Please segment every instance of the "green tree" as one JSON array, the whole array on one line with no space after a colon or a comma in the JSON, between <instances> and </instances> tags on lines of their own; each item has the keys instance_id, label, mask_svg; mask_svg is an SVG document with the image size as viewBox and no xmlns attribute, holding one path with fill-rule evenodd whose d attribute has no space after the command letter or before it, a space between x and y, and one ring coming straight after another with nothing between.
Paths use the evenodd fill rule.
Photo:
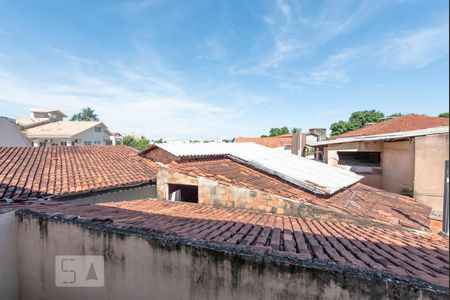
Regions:
<instances>
[{"instance_id":1,"label":"green tree","mask_svg":"<svg viewBox=\"0 0 450 300\"><path fill-rule=\"evenodd\" d=\"M271 128L269 132L269 136L272 137L278 136L286 134L289 134L290 132L287 126L283 126L285 127L277 128Z\"/></svg>"},{"instance_id":2,"label":"green tree","mask_svg":"<svg viewBox=\"0 0 450 300\"><path fill-rule=\"evenodd\" d=\"M145 149L149 147L149 140L143 136L139 137L137 137L130 135L126 135L123 139L123 144L133 148L139 151L145 150Z\"/></svg>"},{"instance_id":3,"label":"green tree","mask_svg":"<svg viewBox=\"0 0 450 300\"><path fill-rule=\"evenodd\" d=\"M295 127L293 128L292 128L290 132L293 133L300 133L301 132L301 128Z\"/></svg>"},{"instance_id":4,"label":"green tree","mask_svg":"<svg viewBox=\"0 0 450 300\"><path fill-rule=\"evenodd\" d=\"M445 118L449 118L449 112L444 112L440 114L437 116Z\"/></svg>"},{"instance_id":5,"label":"green tree","mask_svg":"<svg viewBox=\"0 0 450 300\"><path fill-rule=\"evenodd\" d=\"M384 113L374 110L365 110L363 111L357 111L352 113L348 121L339 121L331 124L331 135L333 136L342 134L346 132L362 128L369 123L375 123L383 121L385 117Z\"/></svg>"},{"instance_id":6,"label":"green tree","mask_svg":"<svg viewBox=\"0 0 450 300\"><path fill-rule=\"evenodd\" d=\"M77 113L72 116L71 121L98 121L99 119L97 115L94 110L89 107L86 107L82 109L81 112Z\"/></svg>"},{"instance_id":7,"label":"green tree","mask_svg":"<svg viewBox=\"0 0 450 300\"><path fill-rule=\"evenodd\" d=\"M386 117L388 118L393 118L402 116L402 113L395 113L393 114L390 115Z\"/></svg>"},{"instance_id":8,"label":"green tree","mask_svg":"<svg viewBox=\"0 0 450 300\"><path fill-rule=\"evenodd\" d=\"M333 136L342 134L346 132L351 131L355 129L353 124L351 122L347 121L337 121L339 122L332 123L330 128L331 130L331 135Z\"/></svg>"},{"instance_id":9,"label":"green tree","mask_svg":"<svg viewBox=\"0 0 450 300\"><path fill-rule=\"evenodd\" d=\"M157 140L155 140L155 144L161 144L166 142L161 138Z\"/></svg>"},{"instance_id":10,"label":"green tree","mask_svg":"<svg viewBox=\"0 0 450 300\"><path fill-rule=\"evenodd\" d=\"M374 110L363 110L365 111L361 111L353 112L348 120L354 125L355 129L358 129L363 127L368 123L376 123L382 121L385 117L385 115L381 112Z\"/></svg>"}]
</instances>

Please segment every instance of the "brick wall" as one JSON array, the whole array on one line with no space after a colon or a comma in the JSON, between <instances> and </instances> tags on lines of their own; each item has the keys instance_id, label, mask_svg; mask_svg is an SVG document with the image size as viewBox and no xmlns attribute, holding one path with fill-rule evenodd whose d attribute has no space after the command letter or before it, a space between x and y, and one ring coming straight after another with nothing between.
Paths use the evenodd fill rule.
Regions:
<instances>
[{"instance_id":1,"label":"brick wall","mask_svg":"<svg viewBox=\"0 0 450 300\"><path fill-rule=\"evenodd\" d=\"M372 222L365 219L359 220L353 216L322 207L298 200L294 200L257 190L252 190L222 183L202 177L194 177L171 170L165 166L161 166L157 176L157 181L158 199L169 200L167 183L178 184L199 185L199 204L210 205L216 207L238 208L254 210L263 212L283 214L303 217L345 222L371 224Z\"/></svg>"}]
</instances>

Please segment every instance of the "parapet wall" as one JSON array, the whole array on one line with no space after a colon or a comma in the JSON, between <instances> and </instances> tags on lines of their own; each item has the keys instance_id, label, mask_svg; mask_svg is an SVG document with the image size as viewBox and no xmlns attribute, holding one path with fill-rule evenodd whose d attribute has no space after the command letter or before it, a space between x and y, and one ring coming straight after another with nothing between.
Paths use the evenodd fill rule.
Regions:
<instances>
[{"instance_id":1,"label":"parapet wall","mask_svg":"<svg viewBox=\"0 0 450 300\"><path fill-rule=\"evenodd\" d=\"M334 264L308 262L300 263L296 260L278 257L276 253L266 255L243 248L232 248L171 237L154 233L146 233L138 230L113 228L114 226L86 220L68 220L57 217L51 217L27 211L22 211L17 214L16 219L19 295L20 299L213 299L309 299L313 298L328 299L431 299L445 296L412 287L406 283L386 278L370 276L353 270L345 270ZM103 255L105 263L105 286L93 288L69 288L55 287L55 255Z\"/></svg>"}]
</instances>

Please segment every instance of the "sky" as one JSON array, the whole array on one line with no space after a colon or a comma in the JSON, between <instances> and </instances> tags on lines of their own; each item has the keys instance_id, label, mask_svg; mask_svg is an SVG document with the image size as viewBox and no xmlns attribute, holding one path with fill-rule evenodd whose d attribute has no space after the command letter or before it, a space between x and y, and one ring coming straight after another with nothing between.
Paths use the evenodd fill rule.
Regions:
<instances>
[{"instance_id":1,"label":"sky","mask_svg":"<svg viewBox=\"0 0 450 300\"><path fill-rule=\"evenodd\" d=\"M86 106L92 107L111 130L126 133L143 133L154 138L184 139L247 136L257 136L267 133L271 127L328 128L335 121L346 120L354 110L376 109L386 113L414 113L436 115L449 109L449 0L374 0L287 1L196 0L74 1L48 0L44 1L0 0L0 115L10 117L26 117L32 107L58 108L70 116Z\"/></svg>"}]
</instances>

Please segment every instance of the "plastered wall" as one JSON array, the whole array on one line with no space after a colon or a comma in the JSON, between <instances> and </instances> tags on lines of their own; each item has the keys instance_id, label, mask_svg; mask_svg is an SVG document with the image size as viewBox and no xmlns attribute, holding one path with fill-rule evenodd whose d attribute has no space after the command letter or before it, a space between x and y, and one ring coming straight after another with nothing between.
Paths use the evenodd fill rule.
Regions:
<instances>
[{"instance_id":1,"label":"plastered wall","mask_svg":"<svg viewBox=\"0 0 450 300\"><path fill-rule=\"evenodd\" d=\"M392 281L385 281L373 278L369 280L359 273L348 272L344 274L311 267L275 262L271 259L251 255L243 250L234 252L217 246L202 246L155 235L151 237L122 232L118 233L113 230L102 230L102 226L85 223L70 223L59 220L50 220L34 215L20 215L16 219L19 289L20 299L165 299L346 299L387 299L391 298L414 299L429 299L431 293L399 285ZM104 257L105 283L104 287L89 288L55 287L55 255L100 255Z\"/></svg>"}]
</instances>

